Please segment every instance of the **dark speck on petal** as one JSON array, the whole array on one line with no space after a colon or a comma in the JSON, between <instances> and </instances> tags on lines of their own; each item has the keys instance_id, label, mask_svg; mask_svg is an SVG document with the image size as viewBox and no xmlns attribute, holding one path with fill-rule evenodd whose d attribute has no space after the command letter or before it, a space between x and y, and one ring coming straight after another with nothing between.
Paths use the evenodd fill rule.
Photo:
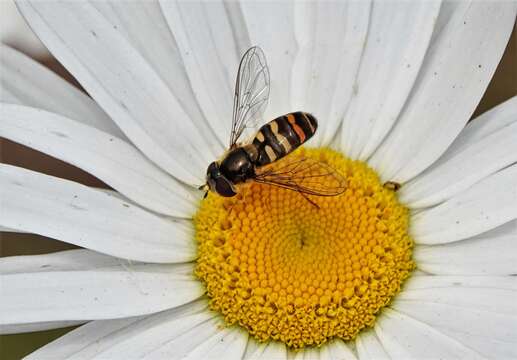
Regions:
<instances>
[{"instance_id":1,"label":"dark speck on petal","mask_svg":"<svg viewBox=\"0 0 517 360\"><path fill-rule=\"evenodd\" d=\"M57 131L49 131L53 134L59 137L63 138L67 138L69 137L65 134L61 132Z\"/></svg>"}]
</instances>

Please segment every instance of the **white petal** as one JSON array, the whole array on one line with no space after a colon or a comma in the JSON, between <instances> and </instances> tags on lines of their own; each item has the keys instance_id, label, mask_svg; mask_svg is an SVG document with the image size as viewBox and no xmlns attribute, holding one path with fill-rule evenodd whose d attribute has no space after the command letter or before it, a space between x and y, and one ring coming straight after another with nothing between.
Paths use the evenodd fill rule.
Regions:
<instances>
[{"instance_id":1,"label":"white petal","mask_svg":"<svg viewBox=\"0 0 517 360\"><path fill-rule=\"evenodd\" d=\"M498 314L515 315L517 308L517 302L514 301L517 294L517 281L510 276L440 276L429 275L412 278L405 284L402 292L398 294L393 303L396 308L400 304L414 303L418 305L434 306L443 305L461 308L465 310L476 310Z\"/></svg>"},{"instance_id":2,"label":"white petal","mask_svg":"<svg viewBox=\"0 0 517 360\"><path fill-rule=\"evenodd\" d=\"M396 124L385 141L374 154L369 163L378 170L383 180L390 180L403 183L416 176L440 157L465 125L474 110L494 72L505 48L515 20L517 2L485 2L474 1L454 3L454 6L443 6L437 26L423 64L410 96Z\"/></svg>"},{"instance_id":3,"label":"white petal","mask_svg":"<svg viewBox=\"0 0 517 360\"><path fill-rule=\"evenodd\" d=\"M515 122L517 110L517 96L514 97L502 103L472 120L467 125L461 132L448 150L444 155L458 153L469 144L476 143L486 137Z\"/></svg>"},{"instance_id":4,"label":"white petal","mask_svg":"<svg viewBox=\"0 0 517 360\"><path fill-rule=\"evenodd\" d=\"M0 263L0 272L2 275L24 273L55 271L59 272L70 271L80 271L111 267L117 267L125 263L129 265L128 261L84 249L76 249L74 250L63 251L41 255L2 257Z\"/></svg>"},{"instance_id":5,"label":"white petal","mask_svg":"<svg viewBox=\"0 0 517 360\"><path fill-rule=\"evenodd\" d=\"M183 262L195 258L195 246L190 222L162 218L110 195L73 182L53 177L0 163L0 198L2 198L2 214L0 221L2 226L43 235L118 257L140 261L159 262Z\"/></svg>"},{"instance_id":6,"label":"white petal","mask_svg":"<svg viewBox=\"0 0 517 360\"><path fill-rule=\"evenodd\" d=\"M413 256L419 268L431 274L452 275L506 275L517 274L517 220L513 220L497 228L472 238L448 244L429 246L418 246L414 248Z\"/></svg>"},{"instance_id":7,"label":"white petal","mask_svg":"<svg viewBox=\"0 0 517 360\"><path fill-rule=\"evenodd\" d=\"M92 174L135 202L152 210L166 215L187 218L195 212L195 198L200 195L192 189L188 190L181 184L148 160L132 145L109 134L61 116L41 110L17 105L0 104L0 115L2 119L0 126L0 135L11 140L33 148L59 159L70 163Z\"/></svg>"},{"instance_id":8,"label":"white petal","mask_svg":"<svg viewBox=\"0 0 517 360\"><path fill-rule=\"evenodd\" d=\"M309 347L307 348L306 348L294 351L293 350L289 351L289 354L288 359L291 360L323 360L320 355L321 355L319 349L314 347Z\"/></svg>"},{"instance_id":9,"label":"white petal","mask_svg":"<svg viewBox=\"0 0 517 360\"><path fill-rule=\"evenodd\" d=\"M393 304L413 302L420 304L427 303L440 304L459 307L466 309L490 312L497 314L504 314L511 315L516 313L517 309L517 303L514 298L517 293L517 280L510 276L440 276L429 275L425 276L413 277L404 285L403 290L395 299ZM493 300L497 298L497 303Z\"/></svg>"},{"instance_id":10,"label":"white petal","mask_svg":"<svg viewBox=\"0 0 517 360\"><path fill-rule=\"evenodd\" d=\"M412 276L404 286L404 291L424 289L436 287L436 288L445 287L463 286L463 287L504 289L517 290L517 282L510 276L440 276L424 275L415 280L411 280L416 277Z\"/></svg>"},{"instance_id":11,"label":"white petal","mask_svg":"<svg viewBox=\"0 0 517 360\"><path fill-rule=\"evenodd\" d=\"M343 151L352 158L367 159L378 146L395 122L411 90L423 61L440 8L440 1L394 2L377 2L373 5L366 43L359 70L354 86L354 94L343 120L341 146Z\"/></svg>"},{"instance_id":12,"label":"white petal","mask_svg":"<svg viewBox=\"0 0 517 360\"><path fill-rule=\"evenodd\" d=\"M191 184L199 184L203 182L207 164L214 159L215 154L211 153L210 140L199 135L196 126L205 126L196 119L190 119L177 98L150 65L113 25L92 6L86 3L64 2L58 3L36 2L20 2L19 7L31 26L46 45L121 128L128 137L154 162L181 180Z\"/></svg>"},{"instance_id":13,"label":"white petal","mask_svg":"<svg viewBox=\"0 0 517 360\"><path fill-rule=\"evenodd\" d=\"M102 188L91 187L91 188L97 190L95 191L100 191L105 193L112 197L115 197L127 202L131 202L131 201L121 194L113 190ZM0 232L6 232L23 233L29 233L18 229L14 229L3 226L0 225Z\"/></svg>"},{"instance_id":14,"label":"white petal","mask_svg":"<svg viewBox=\"0 0 517 360\"><path fill-rule=\"evenodd\" d=\"M293 79L292 71L298 48L295 32L294 2L257 2L245 1L239 4L247 26L250 43L261 47L266 55L272 80L268 107L265 112L265 118L270 119L300 109L293 109L291 102L291 86Z\"/></svg>"},{"instance_id":15,"label":"white petal","mask_svg":"<svg viewBox=\"0 0 517 360\"><path fill-rule=\"evenodd\" d=\"M389 356L373 330L367 329L369 330L363 330L358 336L355 341L356 348L359 360L373 360L390 359L390 356Z\"/></svg>"},{"instance_id":16,"label":"white petal","mask_svg":"<svg viewBox=\"0 0 517 360\"><path fill-rule=\"evenodd\" d=\"M31 57L38 58L45 58L50 55L48 51L38 39L16 9L15 1L11 0L0 2L0 14L2 25L0 33L0 43L7 43L19 48L23 51L28 53Z\"/></svg>"},{"instance_id":17,"label":"white petal","mask_svg":"<svg viewBox=\"0 0 517 360\"><path fill-rule=\"evenodd\" d=\"M1 274L2 293L0 311L0 324L5 325L67 320L84 320L118 318L153 313L178 306L200 297L205 290L193 274L193 266L190 265L191 274L185 274L185 265L130 264L126 265L121 261L119 265L92 269L61 271L41 271Z\"/></svg>"},{"instance_id":18,"label":"white petal","mask_svg":"<svg viewBox=\"0 0 517 360\"><path fill-rule=\"evenodd\" d=\"M423 173L403 186L400 192L400 200L411 208L429 207L448 199L489 175L517 161L517 102L515 102L514 121L475 142L468 142L461 146L453 146L435 163Z\"/></svg>"},{"instance_id":19,"label":"white petal","mask_svg":"<svg viewBox=\"0 0 517 360\"><path fill-rule=\"evenodd\" d=\"M25 333L56 329L61 328L72 326L76 326L84 323L84 321L52 321L50 322L40 322L20 324L16 324L0 325L0 335Z\"/></svg>"},{"instance_id":20,"label":"white petal","mask_svg":"<svg viewBox=\"0 0 517 360\"><path fill-rule=\"evenodd\" d=\"M250 359L256 359L260 358L260 356L264 351L266 347L269 343L265 342L258 342L255 338L251 336L252 337L248 337L248 341L243 359L249 360Z\"/></svg>"},{"instance_id":21,"label":"white petal","mask_svg":"<svg viewBox=\"0 0 517 360\"><path fill-rule=\"evenodd\" d=\"M124 335L123 329L147 317L141 316L139 317L132 317L119 319L101 320L92 321L60 337L54 341L38 349L24 359L38 360L42 359L46 360L71 359L83 360L95 358L96 355L102 351L103 343L104 338L120 332ZM122 359L122 357L114 357L113 360L118 359Z\"/></svg>"},{"instance_id":22,"label":"white petal","mask_svg":"<svg viewBox=\"0 0 517 360\"><path fill-rule=\"evenodd\" d=\"M412 276L422 276L429 275L429 274L417 268L415 269L414 269L411 275Z\"/></svg>"},{"instance_id":23,"label":"white petal","mask_svg":"<svg viewBox=\"0 0 517 360\"><path fill-rule=\"evenodd\" d=\"M258 343L253 337L249 337L245 355L244 355L243 359L248 360L287 360L287 350L286 346L282 343L277 341L270 341L262 343Z\"/></svg>"},{"instance_id":24,"label":"white petal","mask_svg":"<svg viewBox=\"0 0 517 360\"><path fill-rule=\"evenodd\" d=\"M206 311L206 301L196 301L177 308L151 315L112 320L105 320L93 321L81 327L70 332L40 349L30 355L29 359L88 359L100 357L114 359L140 358L153 349L172 339L186 329L194 328L198 324L208 320L213 316Z\"/></svg>"},{"instance_id":25,"label":"white petal","mask_svg":"<svg viewBox=\"0 0 517 360\"><path fill-rule=\"evenodd\" d=\"M204 138L213 139L214 135L208 126L202 126L204 118L193 92L175 39L169 28L159 3L155 0L135 2L105 1L96 1L90 2L131 44L145 59L159 76L168 86L169 90L176 96L190 119L196 119L197 128ZM220 143L215 141L209 143L214 153L219 155L223 149ZM209 120L214 117L211 113Z\"/></svg>"},{"instance_id":26,"label":"white petal","mask_svg":"<svg viewBox=\"0 0 517 360\"><path fill-rule=\"evenodd\" d=\"M14 49L4 45L0 45L0 65L2 69L0 73L0 101L34 107L57 113L91 126L115 136L126 139L125 137L116 125L92 99L66 81L35 61Z\"/></svg>"},{"instance_id":27,"label":"white petal","mask_svg":"<svg viewBox=\"0 0 517 360\"><path fill-rule=\"evenodd\" d=\"M370 0L359 2L296 2L294 9L294 27L298 50L292 70L291 98L292 110L301 110L310 112L320 120L317 132L309 144L313 145L327 145L335 135L336 131L342 120L353 91L353 87L362 54L370 16Z\"/></svg>"},{"instance_id":28,"label":"white petal","mask_svg":"<svg viewBox=\"0 0 517 360\"><path fill-rule=\"evenodd\" d=\"M414 319L399 312L385 308L376 323L375 328L376 333L389 356L394 359L483 359L484 357L467 347L430 326Z\"/></svg>"},{"instance_id":29,"label":"white petal","mask_svg":"<svg viewBox=\"0 0 517 360\"><path fill-rule=\"evenodd\" d=\"M517 164L492 175L453 197L447 201L433 208L420 212L412 217L410 230L416 243L421 244L437 244L453 242L477 235L517 218Z\"/></svg>"},{"instance_id":30,"label":"white petal","mask_svg":"<svg viewBox=\"0 0 517 360\"><path fill-rule=\"evenodd\" d=\"M181 333L175 332L170 335L168 340L145 354L146 359L157 359L172 358L181 359L187 356L198 347L203 345L206 341L210 341L214 337L221 333L224 326L221 321L209 313L205 313L182 319L177 323L176 327L179 327L182 331Z\"/></svg>"},{"instance_id":31,"label":"white petal","mask_svg":"<svg viewBox=\"0 0 517 360\"><path fill-rule=\"evenodd\" d=\"M319 348L320 358L324 360L353 360L357 359L351 349L346 345L344 341L337 339L323 345Z\"/></svg>"},{"instance_id":32,"label":"white petal","mask_svg":"<svg viewBox=\"0 0 517 360\"><path fill-rule=\"evenodd\" d=\"M185 359L189 359L193 360L210 358L219 359L234 359L238 360L242 359L245 352L246 346L248 339L248 333L244 330L238 327L231 327L223 330L219 329L219 332L205 341L185 356Z\"/></svg>"},{"instance_id":33,"label":"white petal","mask_svg":"<svg viewBox=\"0 0 517 360\"><path fill-rule=\"evenodd\" d=\"M0 232L22 232L24 231L20 231L15 229L7 228L9 227L0 226Z\"/></svg>"},{"instance_id":34,"label":"white petal","mask_svg":"<svg viewBox=\"0 0 517 360\"><path fill-rule=\"evenodd\" d=\"M233 108L234 86L240 59L250 45L238 6L217 1L205 2L180 2L162 1L161 5L170 28L177 42L179 50L178 56L182 59L194 92L206 118L217 135L222 144L226 145L229 140L230 128Z\"/></svg>"},{"instance_id":35,"label":"white petal","mask_svg":"<svg viewBox=\"0 0 517 360\"><path fill-rule=\"evenodd\" d=\"M467 276L463 277L441 276L427 276L411 280L406 288L397 297L392 306L399 311L423 322L488 358L501 359L515 358L517 354L515 347L515 342L517 338L517 301L517 281L512 277L483 277Z\"/></svg>"}]
</instances>

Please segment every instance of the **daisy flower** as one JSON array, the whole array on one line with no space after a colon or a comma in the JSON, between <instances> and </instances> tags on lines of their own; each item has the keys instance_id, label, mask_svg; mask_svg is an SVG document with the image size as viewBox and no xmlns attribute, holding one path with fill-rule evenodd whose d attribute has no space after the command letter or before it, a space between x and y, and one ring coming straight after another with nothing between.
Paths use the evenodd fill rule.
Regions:
<instances>
[{"instance_id":1,"label":"daisy flower","mask_svg":"<svg viewBox=\"0 0 517 360\"><path fill-rule=\"evenodd\" d=\"M1 136L73 164L108 184L114 190L101 190L11 165L0 164L1 227L3 231L29 232L64 241L85 248L42 255L0 258L0 321L2 333L17 333L84 324L28 356L35 359L84 358L128 359L139 358L310 359L517 358L516 297L517 245L517 97L509 100L467 124L499 62L516 18L516 2L272 2L22 2L18 6L34 32L91 96L81 92L14 49L1 48ZM252 45L260 46L268 58L271 83L269 104L263 122L293 111L307 111L319 118L319 130L299 154L328 164L346 178L346 190L338 196L311 198L316 207L296 192L251 182L240 187L237 197L223 198L211 192L205 200L197 187L205 182L206 166L223 155L229 139L235 77L241 55Z\"/></svg>"}]
</instances>

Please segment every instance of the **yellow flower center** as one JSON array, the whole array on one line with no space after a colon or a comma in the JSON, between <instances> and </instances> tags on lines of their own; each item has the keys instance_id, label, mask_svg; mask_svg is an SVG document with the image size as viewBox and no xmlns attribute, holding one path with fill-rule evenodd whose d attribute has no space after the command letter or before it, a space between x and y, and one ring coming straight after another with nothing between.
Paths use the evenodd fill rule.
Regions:
<instances>
[{"instance_id":1,"label":"yellow flower center","mask_svg":"<svg viewBox=\"0 0 517 360\"><path fill-rule=\"evenodd\" d=\"M372 326L378 313L398 291L414 267L411 257L412 241L408 234L408 210L397 201L396 193L382 186L375 172L364 163L350 160L337 152L327 149L300 149L273 165L277 166L298 156L310 157L325 162L346 177L347 189L342 195L328 197L309 196L318 208L297 192L252 182L244 184L236 197L224 198L211 193L203 200L195 217L196 238L198 242L198 258L195 272L205 285L212 309L221 313L227 324L240 324L259 340L277 339L294 348L321 344L333 337L352 340L364 326Z\"/></svg>"}]
</instances>

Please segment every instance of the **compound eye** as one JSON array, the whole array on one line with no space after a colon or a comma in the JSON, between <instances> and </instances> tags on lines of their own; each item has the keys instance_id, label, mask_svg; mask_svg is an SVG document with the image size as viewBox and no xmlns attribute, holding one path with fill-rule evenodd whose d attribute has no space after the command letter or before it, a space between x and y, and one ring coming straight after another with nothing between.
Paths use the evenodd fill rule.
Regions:
<instances>
[{"instance_id":1,"label":"compound eye","mask_svg":"<svg viewBox=\"0 0 517 360\"><path fill-rule=\"evenodd\" d=\"M219 168L216 162L213 162L208 166L207 171L207 175L215 177L219 175L220 173Z\"/></svg>"},{"instance_id":2,"label":"compound eye","mask_svg":"<svg viewBox=\"0 0 517 360\"><path fill-rule=\"evenodd\" d=\"M216 191L216 182L212 177L208 176L207 179L207 184L210 190L215 191Z\"/></svg>"},{"instance_id":3,"label":"compound eye","mask_svg":"<svg viewBox=\"0 0 517 360\"><path fill-rule=\"evenodd\" d=\"M222 177L217 178L215 186L216 192L220 195L226 197L231 197L236 195L236 192L234 188L233 184L224 177L220 176Z\"/></svg>"}]
</instances>

